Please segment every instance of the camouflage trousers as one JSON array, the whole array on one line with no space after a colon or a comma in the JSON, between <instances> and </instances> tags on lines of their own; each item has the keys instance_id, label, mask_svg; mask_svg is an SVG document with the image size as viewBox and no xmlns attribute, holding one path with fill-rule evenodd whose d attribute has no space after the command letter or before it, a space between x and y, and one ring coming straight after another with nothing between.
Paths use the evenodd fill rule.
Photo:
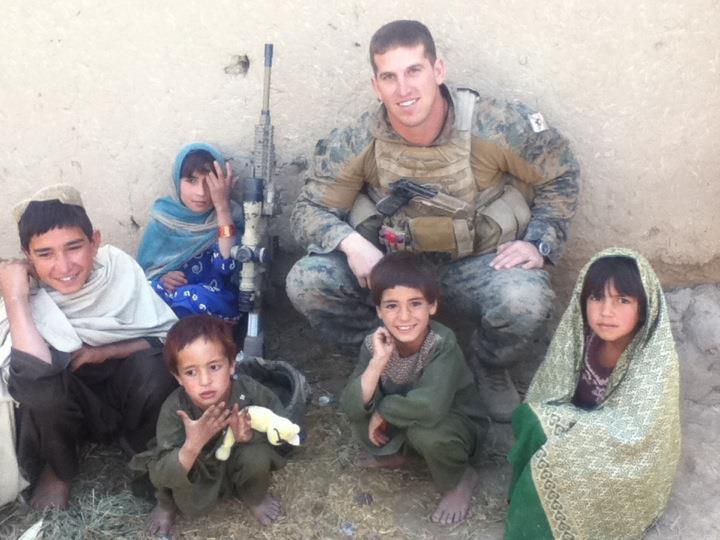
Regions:
<instances>
[{"instance_id":1,"label":"camouflage trousers","mask_svg":"<svg viewBox=\"0 0 720 540\"><path fill-rule=\"evenodd\" d=\"M487 366L510 367L530 354L534 344L544 336L551 313L554 296L547 271L537 269L527 270L519 268L495 270L488 265L495 254L487 254L436 264L441 285L440 311L447 311L472 323L474 327L471 347L478 360ZM360 287L343 253L336 251L329 254L305 256L296 263L288 274L286 284L288 296L295 307L324 336L338 343L360 345L364 337L380 324L376 311L368 290Z\"/></svg>"}]
</instances>

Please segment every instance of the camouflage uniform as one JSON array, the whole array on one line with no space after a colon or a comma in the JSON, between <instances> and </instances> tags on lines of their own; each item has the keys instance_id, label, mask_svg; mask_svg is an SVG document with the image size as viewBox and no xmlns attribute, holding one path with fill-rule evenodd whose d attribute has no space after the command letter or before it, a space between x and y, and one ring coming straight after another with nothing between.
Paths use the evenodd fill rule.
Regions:
<instances>
[{"instance_id":1,"label":"camouflage uniform","mask_svg":"<svg viewBox=\"0 0 720 540\"><path fill-rule=\"evenodd\" d=\"M309 254L296 263L287 277L287 292L295 307L321 332L337 342L359 345L370 329L379 322L367 290L361 288L348 266L345 255L337 249L340 242L354 230L346 220L358 194L379 186L375 150L377 141L404 142L388 122L385 109L382 104L374 113L366 112L354 128L334 130L316 145L314 176L308 179L293 210L291 221L295 237L307 247ZM478 193L510 179L531 199L531 218L523 238L528 241L541 241L550 247L549 262L554 263L559 259L567 234L569 222L575 211L579 187L579 169L566 140L555 130L544 125L542 118L524 105L480 97L475 106L471 132L470 165ZM541 269L525 270L518 268L497 271L488 266L495 254L471 256L456 260L433 254L426 254L437 265L441 279L443 305L476 322L473 347L480 361L498 367L509 367L528 353L528 348L544 331L554 297L547 273ZM445 125L432 146L445 144L454 134L456 92L442 85L442 92L451 105Z\"/></svg>"}]
</instances>

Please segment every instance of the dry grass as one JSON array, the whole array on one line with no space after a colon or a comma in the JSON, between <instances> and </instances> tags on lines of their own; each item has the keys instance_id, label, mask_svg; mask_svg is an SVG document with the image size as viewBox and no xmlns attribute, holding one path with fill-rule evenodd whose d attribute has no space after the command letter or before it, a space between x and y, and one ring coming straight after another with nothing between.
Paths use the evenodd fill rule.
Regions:
<instances>
[{"instance_id":1,"label":"dry grass","mask_svg":"<svg viewBox=\"0 0 720 540\"><path fill-rule=\"evenodd\" d=\"M450 528L441 527L430 522L428 517L439 500L426 469L420 460L412 462L409 468L395 471L364 471L354 465L357 453L346 418L333 406L322 407L313 405L307 415L308 439L306 445L291 458L285 468L273 475L272 493L283 502L286 514L278 523L266 528L260 526L239 500L224 500L208 515L198 519L178 518L177 528L184 538L272 539L379 538L481 538L483 532L498 531L498 526L504 518L505 505L497 489L488 491L481 486L476 495L475 515L466 523ZM67 510L40 513L17 504L5 507L0 515L0 538L15 538L40 517L44 517L43 538L81 539L146 538L145 523L152 505L131 495L128 486L129 476L123 455L114 447L92 446L84 460L81 477L73 485L71 504ZM497 459L487 459L491 469L497 465Z\"/></svg>"},{"instance_id":2,"label":"dry grass","mask_svg":"<svg viewBox=\"0 0 720 540\"><path fill-rule=\"evenodd\" d=\"M395 471L365 471L354 465L358 450L352 439L348 422L334 404L318 406L318 396L337 397L354 365L354 351L340 352L317 337L288 305L278 307L269 318L268 358L284 358L302 369L313 389L313 401L306 416L307 442L291 458L285 468L274 473L271 491L283 504L286 515L270 527L261 527L239 500L224 500L207 516L194 519L178 518L177 529L182 537L192 539L308 539L501 538L506 505L504 499L508 469L500 455L489 455L481 472L481 484L476 492L473 517L465 523L452 527L444 527L431 523L429 517L440 499L422 462L413 462L409 468ZM152 504L131 495L128 485L130 477L125 458L118 448L92 445L86 449L80 477L73 485L69 509L62 511L37 512L21 504L8 505L0 509L0 538L16 538L40 518L44 518L43 539L64 539L149 538L144 529Z\"/></svg>"}]
</instances>

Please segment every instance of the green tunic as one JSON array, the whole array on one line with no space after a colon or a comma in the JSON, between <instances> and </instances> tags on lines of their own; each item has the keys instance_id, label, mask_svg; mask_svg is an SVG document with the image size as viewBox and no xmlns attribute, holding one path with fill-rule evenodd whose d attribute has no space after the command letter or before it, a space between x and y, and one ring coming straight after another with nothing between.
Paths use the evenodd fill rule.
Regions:
<instances>
[{"instance_id":1,"label":"green tunic","mask_svg":"<svg viewBox=\"0 0 720 540\"><path fill-rule=\"evenodd\" d=\"M263 499L268 489L271 471L284 465L284 460L268 442L265 434L256 432L248 443L236 443L227 462L215 459L215 452L222 442L223 430L205 446L190 471L186 473L179 461L179 452L185 440L185 431L183 423L176 411L183 410L195 421L203 412L193 403L181 386L169 396L163 405L158 419L156 440L150 443L150 450L134 457L130 465L133 470L148 472L152 483L157 490L156 496L159 502L168 505L175 504L180 511L187 515L197 515L208 511L222 495L235 493L249 504L257 504ZM266 407L281 415L286 414L277 396L271 391L248 376L241 375L233 383L228 408L237 403L242 408L251 404Z\"/></svg>"},{"instance_id":2,"label":"green tunic","mask_svg":"<svg viewBox=\"0 0 720 540\"><path fill-rule=\"evenodd\" d=\"M456 486L468 465L473 464L487 427L487 420L480 415L479 392L452 330L432 320L431 328L439 338L430 353L430 358L415 382L407 388L378 388L370 404L363 404L360 378L373 356L367 346L363 344L358 364L341 396L340 405L349 418L355 434L366 450L374 455L389 455L397 452L406 444L420 454L428 464L435 485L443 492ZM368 437L368 425L370 417L375 410L394 427L400 430L384 447L373 446Z\"/></svg>"}]
</instances>

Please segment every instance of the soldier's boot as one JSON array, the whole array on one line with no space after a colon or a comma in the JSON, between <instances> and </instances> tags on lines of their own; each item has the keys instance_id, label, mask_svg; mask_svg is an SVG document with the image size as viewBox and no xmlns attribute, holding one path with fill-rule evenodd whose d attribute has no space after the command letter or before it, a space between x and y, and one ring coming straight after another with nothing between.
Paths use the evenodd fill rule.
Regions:
<instances>
[{"instance_id":1,"label":"soldier's boot","mask_svg":"<svg viewBox=\"0 0 720 540\"><path fill-rule=\"evenodd\" d=\"M487 413L493 421L500 423L510 423L513 411L521 404L520 396L512 381L509 373L505 368L489 366L481 362L476 354L471 354L471 368L474 374L481 398L485 406Z\"/></svg>"}]
</instances>

